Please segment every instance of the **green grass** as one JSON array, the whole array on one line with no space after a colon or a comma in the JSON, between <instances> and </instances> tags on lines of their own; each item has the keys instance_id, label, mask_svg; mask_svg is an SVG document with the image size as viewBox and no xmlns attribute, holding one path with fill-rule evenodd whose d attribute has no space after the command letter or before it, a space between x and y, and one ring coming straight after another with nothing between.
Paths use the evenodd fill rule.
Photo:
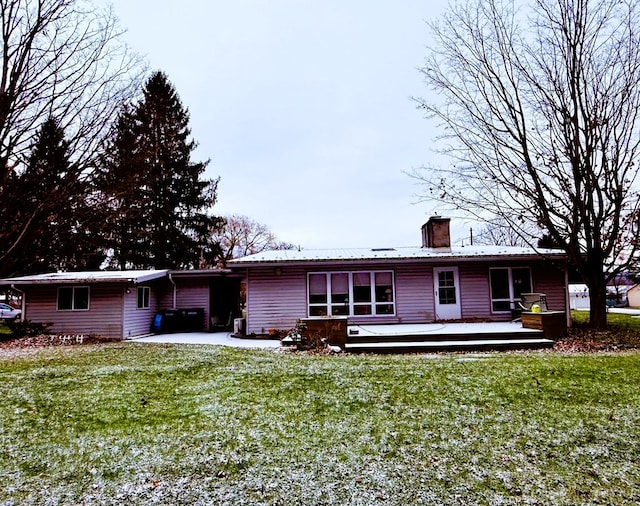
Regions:
<instances>
[{"instance_id":1,"label":"green grass","mask_svg":"<svg viewBox=\"0 0 640 506\"><path fill-rule=\"evenodd\" d=\"M640 333L640 318L628 314L608 312L607 315L607 322L612 330L632 330ZM579 325L587 325L589 321L589 311L581 310L572 310L571 313L572 320Z\"/></svg>"},{"instance_id":2,"label":"green grass","mask_svg":"<svg viewBox=\"0 0 640 506\"><path fill-rule=\"evenodd\" d=\"M546 352L472 355L354 356L337 357L292 355L212 347L120 344L96 346L62 347L0 355L0 505L47 504L353 504L638 504L640 497L640 353L562 355Z\"/></svg>"}]
</instances>

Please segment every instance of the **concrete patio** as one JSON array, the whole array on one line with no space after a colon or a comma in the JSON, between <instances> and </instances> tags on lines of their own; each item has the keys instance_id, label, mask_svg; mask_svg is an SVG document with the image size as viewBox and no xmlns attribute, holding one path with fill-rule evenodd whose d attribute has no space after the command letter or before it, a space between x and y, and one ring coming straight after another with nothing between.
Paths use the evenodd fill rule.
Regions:
<instances>
[{"instance_id":1,"label":"concrete patio","mask_svg":"<svg viewBox=\"0 0 640 506\"><path fill-rule=\"evenodd\" d=\"M232 337L230 332L190 332L184 333L156 334L128 340L126 341L141 343L154 343L214 345L226 346L240 348L263 349L274 349L280 347L280 341L276 339L262 339L240 338Z\"/></svg>"}]
</instances>

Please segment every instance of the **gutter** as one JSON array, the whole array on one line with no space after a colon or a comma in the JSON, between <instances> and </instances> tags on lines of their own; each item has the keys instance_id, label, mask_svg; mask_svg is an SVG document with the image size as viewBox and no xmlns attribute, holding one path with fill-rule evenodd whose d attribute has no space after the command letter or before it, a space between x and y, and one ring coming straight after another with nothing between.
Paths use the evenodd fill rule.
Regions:
<instances>
[{"instance_id":1,"label":"gutter","mask_svg":"<svg viewBox=\"0 0 640 506\"><path fill-rule=\"evenodd\" d=\"M26 297L25 292L15 286L15 284L11 284L11 289L21 294L21 310L20 321L23 322L25 321L26 305Z\"/></svg>"}]
</instances>

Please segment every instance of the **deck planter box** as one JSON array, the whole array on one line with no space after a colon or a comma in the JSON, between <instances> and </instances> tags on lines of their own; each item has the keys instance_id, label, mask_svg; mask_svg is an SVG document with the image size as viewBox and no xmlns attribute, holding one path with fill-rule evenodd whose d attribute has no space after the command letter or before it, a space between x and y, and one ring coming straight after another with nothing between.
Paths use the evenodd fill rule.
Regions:
<instances>
[{"instance_id":1,"label":"deck planter box","mask_svg":"<svg viewBox=\"0 0 640 506\"><path fill-rule=\"evenodd\" d=\"M344 350L347 336L347 324L348 318L343 316L323 317L313 317L300 319L306 326L303 335L310 337L318 334L322 337L326 337L328 344L338 346Z\"/></svg>"},{"instance_id":2,"label":"deck planter box","mask_svg":"<svg viewBox=\"0 0 640 506\"><path fill-rule=\"evenodd\" d=\"M565 336L567 331L566 316L564 312L560 311L548 311L544 312L522 312L521 315L523 328L542 330L545 338L552 339L556 339Z\"/></svg>"}]
</instances>

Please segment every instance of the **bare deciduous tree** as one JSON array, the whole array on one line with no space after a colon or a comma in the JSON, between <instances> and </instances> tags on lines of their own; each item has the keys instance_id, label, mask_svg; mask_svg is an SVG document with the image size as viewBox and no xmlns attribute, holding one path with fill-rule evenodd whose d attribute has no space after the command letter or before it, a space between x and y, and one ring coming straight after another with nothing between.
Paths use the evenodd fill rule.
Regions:
<instances>
[{"instance_id":1,"label":"bare deciduous tree","mask_svg":"<svg viewBox=\"0 0 640 506\"><path fill-rule=\"evenodd\" d=\"M121 106L133 97L142 81L143 61L128 49L122 40L116 17L110 9L99 10L88 0L0 0L0 194L0 209L7 209L6 200L9 195L10 174L21 173L26 165L30 146L39 127L47 120L53 119L65 133L73 162L80 170L81 177L86 177L101 143ZM6 215L5 225L0 228L0 267L8 255L19 254L19 248L28 243L35 216L24 216L22 220L13 220Z\"/></svg>"},{"instance_id":2,"label":"bare deciduous tree","mask_svg":"<svg viewBox=\"0 0 640 506\"><path fill-rule=\"evenodd\" d=\"M0 27L2 31L0 79L0 157L3 174L16 162L22 161L36 129L48 118L54 118L66 133L74 156L79 159L94 151L122 104L131 99L141 80L141 60L121 42L122 32L111 9L97 10L91 3L84 0L0 0Z\"/></svg>"},{"instance_id":3,"label":"bare deciduous tree","mask_svg":"<svg viewBox=\"0 0 640 506\"><path fill-rule=\"evenodd\" d=\"M509 224L499 217L497 217L493 220L488 222L473 238L473 244L482 245L491 245L514 246L520 247L527 246L529 237L523 238L522 232L515 231Z\"/></svg>"},{"instance_id":4,"label":"bare deciduous tree","mask_svg":"<svg viewBox=\"0 0 640 506\"><path fill-rule=\"evenodd\" d=\"M422 70L427 83L436 93L433 100L417 99L427 115L440 121L447 146L441 150L453 158L450 168L423 168L412 173L423 186L423 199L435 199L480 218L494 214L522 233L532 226L547 232L551 241L562 247L589 287L591 298L591 325L602 329L606 324L606 283L638 257L638 169L640 93L640 40L638 3L634 0L534 0L517 10L512 0L475 0L451 7L441 19L430 25L438 43L432 48Z\"/></svg>"},{"instance_id":5,"label":"bare deciduous tree","mask_svg":"<svg viewBox=\"0 0 640 506\"><path fill-rule=\"evenodd\" d=\"M292 249L296 246L292 244L280 241L277 238L271 231L269 227L243 215L232 215L224 218L225 222L225 226L214 235L214 240L219 242L223 252L223 256L220 263L224 266L228 260L234 259L268 250Z\"/></svg>"}]
</instances>

